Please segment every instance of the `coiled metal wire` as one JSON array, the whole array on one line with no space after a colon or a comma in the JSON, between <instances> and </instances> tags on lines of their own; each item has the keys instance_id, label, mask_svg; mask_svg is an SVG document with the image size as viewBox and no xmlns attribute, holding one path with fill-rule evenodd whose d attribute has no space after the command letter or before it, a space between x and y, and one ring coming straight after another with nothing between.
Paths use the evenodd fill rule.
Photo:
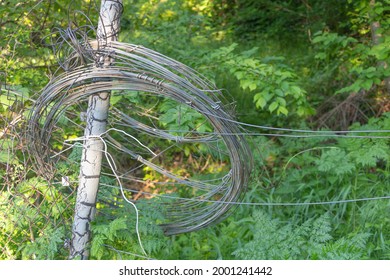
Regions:
<instances>
[{"instance_id":1,"label":"coiled metal wire","mask_svg":"<svg viewBox=\"0 0 390 280\"><path fill-rule=\"evenodd\" d=\"M190 68L174 60L141 46L118 42L112 42L99 49L96 42L83 43L85 51L77 50L72 57L71 67L67 67L68 71L54 78L43 90L33 107L30 114L27 137L31 153L35 159L39 169L48 174L52 172L55 162L54 155L61 151L61 147L56 146L56 131L65 129L61 124L61 119L65 116L71 120L76 130L82 131L82 118L77 110L82 111L89 96L105 91L112 91L112 97L136 92L145 96L152 96L173 102L179 108L185 108L203 116L203 122L212 128L212 133L204 135L193 129L181 133L171 132L159 126L159 115L144 117L147 121L143 122L139 115L147 116L150 111L128 106L123 109L112 106L110 113L111 122L108 127L122 129L131 129L132 132L166 143L166 149L173 146L180 147L184 145L206 145L208 152L221 166L218 180L212 183L189 177L164 169L157 157L139 146L128 144L134 140L124 135L115 138L110 134L102 135L112 149L125 155L142 166L154 170L175 186L171 192L176 192L183 188L187 189L187 195L192 195L200 200L177 200L171 203L165 203L166 219L162 225L166 234L175 234L197 230L222 219L240 198L248 183L252 164L251 152L238 124L232 121L232 113L224 104L222 93L213 84ZM98 65L108 57L113 58L110 67L102 68ZM122 171L121 180L132 180L129 172ZM148 147L157 153L164 149L157 147ZM75 61L80 65L76 68ZM219 201L215 203L206 201Z\"/></svg>"}]
</instances>

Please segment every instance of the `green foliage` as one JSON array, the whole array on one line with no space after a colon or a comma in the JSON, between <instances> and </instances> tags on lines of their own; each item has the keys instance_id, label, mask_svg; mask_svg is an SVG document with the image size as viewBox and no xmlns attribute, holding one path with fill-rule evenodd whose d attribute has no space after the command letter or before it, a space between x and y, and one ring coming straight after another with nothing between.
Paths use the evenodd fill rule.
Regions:
<instances>
[{"instance_id":1,"label":"green foliage","mask_svg":"<svg viewBox=\"0 0 390 280\"><path fill-rule=\"evenodd\" d=\"M344 175L345 174L352 173L353 170L354 172L355 165L346 157L346 153L344 151L336 149L332 149L323 153L319 159L317 161L317 166L319 171L326 172L333 172L338 176Z\"/></svg>"},{"instance_id":2,"label":"green foliage","mask_svg":"<svg viewBox=\"0 0 390 280\"><path fill-rule=\"evenodd\" d=\"M143 253L140 246L137 233L137 228L141 239L142 245L148 255L144 257L151 257L164 248L165 244L167 238L163 234L162 230L158 225L163 219L162 211L152 206L147 201L141 201L136 204L138 210L140 214L138 228L137 225L136 214L133 206L122 200L118 202L118 207L113 209L104 207L98 213L96 218L93 223L92 230L93 237L91 247L91 259L133 259L138 257L142 259ZM109 219L106 215L115 215L115 218Z\"/></svg>"},{"instance_id":3,"label":"green foliage","mask_svg":"<svg viewBox=\"0 0 390 280\"><path fill-rule=\"evenodd\" d=\"M66 231L65 226L62 222L73 214L73 208L68 207L67 202L74 203L74 199L66 200L67 192L57 188L49 187L45 181L36 177L17 184L11 189L13 194L6 192L1 192L0 201L0 218L2 222L0 224L0 244L6 247L0 258L27 259L52 259L65 258L67 254L63 247L65 236L70 233ZM12 235L12 243L7 239ZM54 224L58 226L53 228Z\"/></svg>"},{"instance_id":4,"label":"green foliage","mask_svg":"<svg viewBox=\"0 0 390 280\"><path fill-rule=\"evenodd\" d=\"M380 163L389 164L390 153L389 140L387 139L362 139L356 138L348 141L340 140L340 146L344 148L349 152L347 156L361 168L372 168L376 167ZM390 126L390 116L388 112L381 118L370 119L368 124L364 125L356 124L350 128L353 130L389 130ZM385 136L385 132L379 135Z\"/></svg>"},{"instance_id":5,"label":"green foliage","mask_svg":"<svg viewBox=\"0 0 390 280\"><path fill-rule=\"evenodd\" d=\"M277 219L271 219L268 215L261 211L254 211L251 222L254 235L253 240L247 243L241 248L232 253L239 259L358 259L367 258L366 244L369 234L358 234L352 237L339 239L334 241L331 235L332 230L329 215L326 214L316 219L310 219L300 225L285 224Z\"/></svg>"},{"instance_id":6,"label":"green foliage","mask_svg":"<svg viewBox=\"0 0 390 280\"><path fill-rule=\"evenodd\" d=\"M0 2L0 9L2 17L0 21L1 34L0 51L0 73L6 75L6 80L7 84L28 88L32 92L40 90L49 80L48 78L55 71L57 67L55 58L50 47L47 47L50 43L49 35L54 27L66 27L70 24L74 29L75 25L81 26L87 24L87 19L82 13L75 13L72 17L68 17L68 10L78 11L90 11L89 16L93 22L97 22L97 14L93 12L95 7L91 6L92 1L74 1L68 0L42 1L38 3L33 0L20 1L12 0L9 0Z\"/></svg>"},{"instance_id":7,"label":"green foliage","mask_svg":"<svg viewBox=\"0 0 390 280\"><path fill-rule=\"evenodd\" d=\"M336 91L336 93L352 92L356 93L362 90L369 91L373 85L380 85L383 79L389 76L390 72L383 64L376 68L377 61L388 61L390 57L390 53L387 47L389 43L388 38L383 42L377 45L371 46L366 43L360 43L354 38L327 32L317 32L312 42L319 47L315 58L325 65L327 71L331 71L335 73L340 81L347 75L353 83ZM349 73L339 71L346 68Z\"/></svg>"},{"instance_id":8,"label":"green foliage","mask_svg":"<svg viewBox=\"0 0 390 280\"><path fill-rule=\"evenodd\" d=\"M162 124L162 125L175 134L179 131L189 131L193 130L201 132L211 132L212 130L211 126L200 113L192 109L188 106L183 106L169 100L165 100L159 108L162 113L159 118L159 120Z\"/></svg>"},{"instance_id":9,"label":"green foliage","mask_svg":"<svg viewBox=\"0 0 390 280\"><path fill-rule=\"evenodd\" d=\"M117 218L108 224L106 223L100 223L95 226L93 231L94 235L93 242L91 248L91 255L96 257L98 259L102 259L104 252L104 245L105 241L114 241L115 237L119 237L121 230L127 229L126 218Z\"/></svg>"},{"instance_id":10,"label":"green foliage","mask_svg":"<svg viewBox=\"0 0 390 280\"><path fill-rule=\"evenodd\" d=\"M59 227L54 229L48 227L43 231L40 236L30 243L27 243L24 247L22 251L22 259L27 259L48 260L55 259L59 257L59 255L66 256L67 253L64 247L64 242L65 232L64 228Z\"/></svg>"},{"instance_id":11,"label":"green foliage","mask_svg":"<svg viewBox=\"0 0 390 280\"><path fill-rule=\"evenodd\" d=\"M269 113L279 115L281 114L287 116L291 110L301 117L312 114L312 109L309 105L306 99L306 91L299 86L299 79L292 69L283 64L284 57L267 57L262 60L253 56L259 50L256 48L237 54L233 53L238 44L233 44L228 47L223 47L211 53L210 57L212 61L217 61L220 66L225 70L230 72L237 80L242 90L254 93L253 99L256 107L259 109L267 109Z\"/></svg>"},{"instance_id":12,"label":"green foliage","mask_svg":"<svg viewBox=\"0 0 390 280\"><path fill-rule=\"evenodd\" d=\"M273 38L277 38L280 40L285 40L290 43L298 39L304 40L312 31L327 26L334 28L343 28L343 23L338 22L337 19L343 19L348 11L346 2L333 0L325 1L312 1L308 2L300 1L285 1L279 0L275 1L267 0L253 0L223 1L216 1L214 9L222 16L224 23L231 27L235 35L240 38L248 40L252 40L260 37Z\"/></svg>"},{"instance_id":13,"label":"green foliage","mask_svg":"<svg viewBox=\"0 0 390 280\"><path fill-rule=\"evenodd\" d=\"M335 90L335 93L345 93L372 92L377 87L381 87L382 83L390 74L388 67L386 65L390 62L389 39L390 22L385 18L389 11L388 5L390 1L357 1L353 2L352 9L349 13L351 24L351 28L355 33L345 35L328 31L320 31L314 34L313 42L317 51L316 58L320 63L324 73L332 74L340 83L339 88ZM356 37L357 32L360 36Z\"/></svg>"}]
</instances>

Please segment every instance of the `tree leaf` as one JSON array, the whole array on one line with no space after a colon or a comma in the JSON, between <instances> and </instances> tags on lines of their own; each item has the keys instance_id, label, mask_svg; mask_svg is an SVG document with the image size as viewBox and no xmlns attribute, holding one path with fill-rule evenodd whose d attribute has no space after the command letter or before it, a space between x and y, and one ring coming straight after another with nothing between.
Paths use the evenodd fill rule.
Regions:
<instances>
[{"instance_id":1,"label":"tree leaf","mask_svg":"<svg viewBox=\"0 0 390 280\"><path fill-rule=\"evenodd\" d=\"M280 114L281 113L286 116L288 115L288 111L286 107L282 106L279 106L278 111L277 109L277 114Z\"/></svg>"},{"instance_id":2,"label":"tree leaf","mask_svg":"<svg viewBox=\"0 0 390 280\"><path fill-rule=\"evenodd\" d=\"M267 103L267 101L260 95L262 94L258 94L254 96L256 107L259 108L263 109Z\"/></svg>"},{"instance_id":3,"label":"tree leaf","mask_svg":"<svg viewBox=\"0 0 390 280\"><path fill-rule=\"evenodd\" d=\"M372 79L368 79L366 80L361 83L361 87L366 90L372 89L371 88L373 84L373 80Z\"/></svg>"},{"instance_id":4,"label":"tree leaf","mask_svg":"<svg viewBox=\"0 0 390 280\"><path fill-rule=\"evenodd\" d=\"M274 112L275 110L279 105L278 103L274 101L274 102L271 103L269 107L269 110L272 114L273 110Z\"/></svg>"},{"instance_id":5,"label":"tree leaf","mask_svg":"<svg viewBox=\"0 0 390 280\"><path fill-rule=\"evenodd\" d=\"M257 87L257 86L256 82L251 82L253 83L249 84L249 90L252 91L256 89Z\"/></svg>"}]
</instances>

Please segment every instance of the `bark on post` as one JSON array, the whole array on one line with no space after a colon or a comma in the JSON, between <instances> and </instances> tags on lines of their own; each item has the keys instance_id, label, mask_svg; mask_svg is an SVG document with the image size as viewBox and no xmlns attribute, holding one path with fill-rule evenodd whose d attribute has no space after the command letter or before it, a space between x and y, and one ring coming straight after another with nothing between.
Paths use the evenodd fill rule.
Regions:
<instances>
[{"instance_id":1,"label":"bark on post","mask_svg":"<svg viewBox=\"0 0 390 280\"><path fill-rule=\"evenodd\" d=\"M84 134L85 138L83 145L83 149L80 168L79 185L77 192L74 220L72 230L72 238L70 246L70 259L88 259L91 235L91 229L90 224L94 217L96 210L96 202L100 176L104 145L100 138L93 136L98 136L105 132L110 102L110 92L101 92L90 97L87 112L87 122ZM103 49L109 42L117 40L119 31L120 22L120 18L122 11L122 0L102 0L101 5L97 34L98 49ZM109 67L113 60L107 56L102 56L100 61L97 63L97 67Z\"/></svg>"}]
</instances>

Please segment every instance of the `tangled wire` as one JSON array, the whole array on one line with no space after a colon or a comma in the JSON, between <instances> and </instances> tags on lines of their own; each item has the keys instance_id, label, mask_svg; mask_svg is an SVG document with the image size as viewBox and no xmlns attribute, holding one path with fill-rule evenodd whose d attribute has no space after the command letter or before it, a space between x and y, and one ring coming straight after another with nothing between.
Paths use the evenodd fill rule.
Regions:
<instances>
[{"instance_id":1,"label":"tangled wire","mask_svg":"<svg viewBox=\"0 0 390 280\"><path fill-rule=\"evenodd\" d=\"M84 48L77 47L76 57L71 56L73 63L77 61L80 66L76 67L72 64L71 70L56 77L45 87L32 109L29 118L28 133L27 137L32 155L41 171L50 174L53 170L55 154L59 152L59 148L54 147L54 134L60 127L61 119L65 116L72 120L73 124L80 128L83 120L82 114L75 114L75 110L82 110L82 104L92 95L102 92L111 91L111 96L127 96L136 92L147 97L155 97L172 102L181 110L193 112L202 116L202 124L211 128L211 133L203 135L198 127L172 131L160 129L158 116L148 116L144 122L130 114L147 116L149 110L142 108L137 112L124 112L116 108L112 109L110 113L122 127L128 128L154 139L165 141L171 146L206 144L208 153L218 158L220 165L230 165L215 183L183 177L165 169L157 163L159 157L149 149L130 147L128 143L134 142L134 138L123 134L119 141L107 133L100 136L116 150L127 155L133 160L156 171L164 177L176 181L176 191L184 187L196 200L179 200L165 205L167 221L162 225L166 234L175 234L197 230L222 219L240 198L247 185L252 167L251 152L236 122L232 122L231 112L223 105L221 92L192 69L176 61L144 47L118 42L112 42L99 49L97 41L82 42ZM98 65L108 57L113 59L110 67L102 68ZM128 172L124 172L120 178L124 178ZM211 199L219 203L210 203ZM67 34L67 38L73 38Z\"/></svg>"}]
</instances>

